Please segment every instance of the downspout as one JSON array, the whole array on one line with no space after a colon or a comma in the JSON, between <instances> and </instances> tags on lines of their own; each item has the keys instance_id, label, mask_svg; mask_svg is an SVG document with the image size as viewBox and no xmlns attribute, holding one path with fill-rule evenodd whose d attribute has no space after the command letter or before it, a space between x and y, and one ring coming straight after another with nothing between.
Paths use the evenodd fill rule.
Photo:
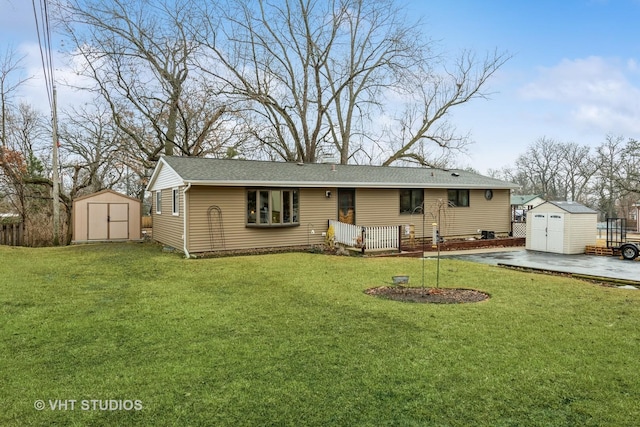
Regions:
<instances>
[{"instance_id":1,"label":"downspout","mask_svg":"<svg viewBox=\"0 0 640 427\"><path fill-rule=\"evenodd\" d=\"M187 248L187 223L188 213L187 192L191 187L192 183L188 183L188 185L184 188L183 193L184 208L183 229L183 251L187 259L189 259L190 255Z\"/></svg>"}]
</instances>

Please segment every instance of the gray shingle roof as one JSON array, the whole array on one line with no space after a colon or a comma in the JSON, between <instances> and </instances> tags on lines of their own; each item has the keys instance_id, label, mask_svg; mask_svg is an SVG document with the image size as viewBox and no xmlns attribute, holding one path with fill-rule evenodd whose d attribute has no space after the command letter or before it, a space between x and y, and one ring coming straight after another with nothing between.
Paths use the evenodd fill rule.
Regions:
<instances>
[{"instance_id":1,"label":"gray shingle roof","mask_svg":"<svg viewBox=\"0 0 640 427\"><path fill-rule=\"evenodd\" d=\"M457 169L438 169L409 167L317 164L301 164L297 163L181 157L163 157L162 159L186 183L205 185L252 186L296 186L319 187L327 186L340 187L408 188L463 188L508 189L519 187L515 184Z\"/></svg>"},{"instance_id":2,"label":"gray shingle roof","mask_svg":"<svg viewBox=\"0 0 640 427\"><path fill-rule=\"evenodd\" d=\"M569 213L576 214L596 214L596 211L588 207L576 202L566 201L549 201L548 203L552 204L564 210Z\"/></svg>"}]
</instances>

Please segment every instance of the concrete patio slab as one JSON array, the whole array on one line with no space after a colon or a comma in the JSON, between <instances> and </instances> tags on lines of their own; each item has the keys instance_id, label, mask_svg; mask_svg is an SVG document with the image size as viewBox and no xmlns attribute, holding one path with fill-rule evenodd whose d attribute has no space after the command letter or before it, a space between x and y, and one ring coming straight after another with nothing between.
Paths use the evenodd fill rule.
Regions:
<instances>
[{"instance_id":1,"label":"concrete patio slab","mask_svg":"<svg viewBox=\"0 0 640 427\"><path fill-rule=\"evenodd\" d=\"M446 257L495 265L502 264L519 267L541 269L568 273L589 275L602 277L640 282L640 257L633 261L625 261L618 257L586 255L569 255L531 251L520 248L514 250L510 248L503 248L490 251L485 250L448 252L441 252L441 257ZM426 257L432 257L436 254L429 253Z\"/></svg>"}]
</instances>

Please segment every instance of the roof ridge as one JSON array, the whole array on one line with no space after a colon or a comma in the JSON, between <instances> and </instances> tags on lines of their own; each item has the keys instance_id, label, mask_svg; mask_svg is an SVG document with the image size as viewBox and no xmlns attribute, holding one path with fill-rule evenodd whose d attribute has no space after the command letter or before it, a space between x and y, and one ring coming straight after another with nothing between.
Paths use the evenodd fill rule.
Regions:
<instances>
[{"instance_id":1,"label":"roof ridge","mask_svg":"<svg viewBox=\"0 0 640 427\"><path fill-rule=\"evenodd\" d=\"M330 163L305 163L300 166L298 162L273 161L246 159L224 159L178 156L163 156L159 165L154 172L154 177L162 164L166 164L181 182L203 185L246 186L355 187L362 188L395 188L508 189L518 188L517 184L482 175L476 172L462 169L441 169L428 167L338 164Z\"/></svg>"}]
</instances>

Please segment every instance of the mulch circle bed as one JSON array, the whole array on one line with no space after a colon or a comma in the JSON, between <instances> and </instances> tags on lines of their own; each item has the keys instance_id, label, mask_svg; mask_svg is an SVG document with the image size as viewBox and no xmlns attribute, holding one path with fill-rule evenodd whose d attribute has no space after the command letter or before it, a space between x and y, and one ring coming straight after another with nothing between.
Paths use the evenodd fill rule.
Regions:
<instances>
[{"instance_id":1,"label":"mulch circle bed","mask_svg":"<svg viewBox=\"0 0 640 427\"><path fill-rule=\"evenodd\" d=\"M448 304L470 303L483 301L489 298L488 294L473 289L451 288L423 288L396 286L383 286L372 288L365 290L365 294L387 299L404 302L425 303Z\"/></svg>"}]
</instances>

